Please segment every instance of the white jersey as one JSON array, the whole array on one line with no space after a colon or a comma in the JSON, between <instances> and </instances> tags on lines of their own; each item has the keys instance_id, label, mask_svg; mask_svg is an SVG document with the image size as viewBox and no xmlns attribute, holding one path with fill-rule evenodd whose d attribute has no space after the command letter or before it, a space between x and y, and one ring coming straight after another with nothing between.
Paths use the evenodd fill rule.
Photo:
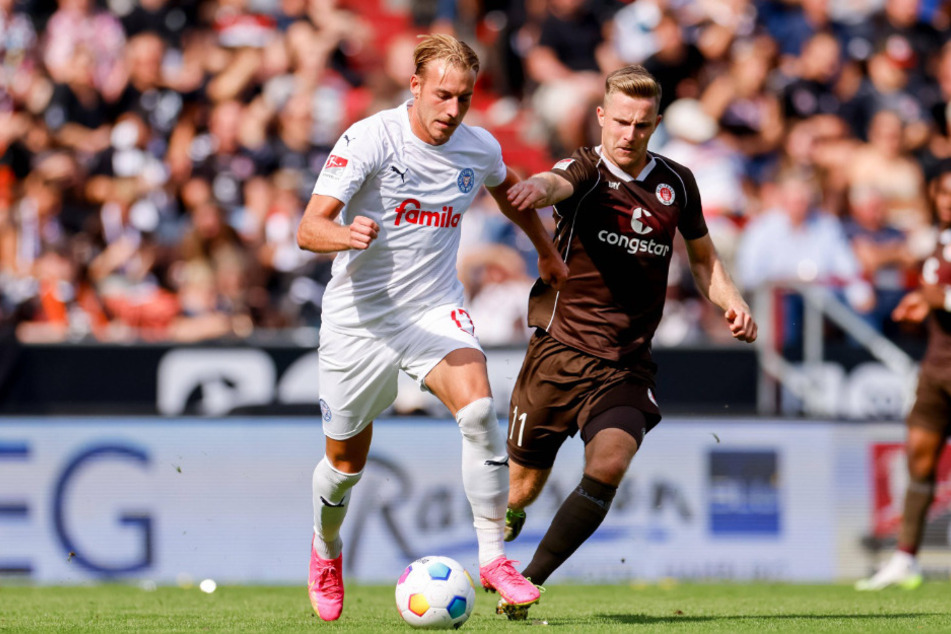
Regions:
<instances>
[{"instance_id":1,"label":"white jersey","mask_svg":"<svg viewBox=\"0 0 951 634\"><path fill-rule=\"evenodd\" d=\"M330 196L346 203L337 221L348 226L358 214L374 220L380 227L379 235L366 250L346 250L337 254L332 266L332 278L323 297L322 319L325 324L376 335L385 330L405 328L421 311L443 304L463 305L463 290L455 269L462 215L468 209L482 184L495 186L503 182L507 173L498 142L484 129L461 124L447 142L437 147L424 142L411 131L407 102L397 108L380 112L352 125L338 141L317 180L313 194Z\"/></svg>"}]
</instances>

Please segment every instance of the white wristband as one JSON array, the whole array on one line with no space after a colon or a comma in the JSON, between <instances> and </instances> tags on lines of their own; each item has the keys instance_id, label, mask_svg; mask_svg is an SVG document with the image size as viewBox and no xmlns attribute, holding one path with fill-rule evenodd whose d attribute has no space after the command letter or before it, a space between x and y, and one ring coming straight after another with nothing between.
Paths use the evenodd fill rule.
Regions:
<instances>
[{"instance_id":1,"label":"white wristband","mask_svg":"<svg viewBox=\"0 0 951 634\"><path fill-rule=\"evenodd\" d=\"M951 286L947 286L949 287L945 287L944 298L944 302L943 309L946 311L951 312Z\"/></svg>"}]
</instances>

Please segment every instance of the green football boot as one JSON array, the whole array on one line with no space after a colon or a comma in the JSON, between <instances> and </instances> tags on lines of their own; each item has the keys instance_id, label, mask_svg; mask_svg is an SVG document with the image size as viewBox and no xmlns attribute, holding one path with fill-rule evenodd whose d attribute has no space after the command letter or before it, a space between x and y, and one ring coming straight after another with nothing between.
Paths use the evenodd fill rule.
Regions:
<instances>
[{"instance_id":1,"label":"green football boot","mask_svg":"<svg viewBox=\"0 0 951 634\"><path fill-rule=\"evenodd\" d=\"M521 531L526 519L526 513L523 511L519 511L509 508L506 510L504 534L504 541L509 542L513 541L517 538Z\"/></svg>"}]
</instances>

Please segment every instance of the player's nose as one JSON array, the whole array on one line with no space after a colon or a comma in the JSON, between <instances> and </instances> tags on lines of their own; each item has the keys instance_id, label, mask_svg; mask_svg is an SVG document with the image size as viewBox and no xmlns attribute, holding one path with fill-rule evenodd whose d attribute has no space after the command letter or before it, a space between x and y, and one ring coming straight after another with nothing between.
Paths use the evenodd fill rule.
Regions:
<instances>
[{"instance_id":1,"label":"player's nose","mask_svg":"<svg viewBox=\"0 0 951 634\"><path fill-rule=\"evenodd\" d=\"M460 110L459 99L451 99L447 101L446 110L446 114L454 120L458 117Z\"/></svg>"}]
</instances>

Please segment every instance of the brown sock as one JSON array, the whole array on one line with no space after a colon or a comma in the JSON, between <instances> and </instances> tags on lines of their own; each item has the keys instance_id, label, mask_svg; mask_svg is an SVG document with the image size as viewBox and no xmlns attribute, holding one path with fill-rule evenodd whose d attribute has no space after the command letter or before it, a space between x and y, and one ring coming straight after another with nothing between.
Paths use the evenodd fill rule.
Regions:
<instances>
[{"instance_id":1,"label":"brown sock","mask_svg":"<svg viewBox=\"0 0 951 634\"><path fill-rule=\"evenodd\" d=\"M909 483L906 493L901 526L898 538L898 549L912 555L916 554L920 546L926 522L928 510L932 502L934 495L935 482L933 478L926 480L913 480Z\"/></svg>"},{"instance_id":2,"label":"brown sock","mask_svg":"<svg viewBox=\"0 0 951 634\"><path fill-rule=\"evenodd\" d=\"M543 584L548 578L599 526L606 516L617 488L584 475L577 488L569 494L557 512L548 530L539 545L531 562L522 573L537 585Z\"/></svg>"}]
</instances>

